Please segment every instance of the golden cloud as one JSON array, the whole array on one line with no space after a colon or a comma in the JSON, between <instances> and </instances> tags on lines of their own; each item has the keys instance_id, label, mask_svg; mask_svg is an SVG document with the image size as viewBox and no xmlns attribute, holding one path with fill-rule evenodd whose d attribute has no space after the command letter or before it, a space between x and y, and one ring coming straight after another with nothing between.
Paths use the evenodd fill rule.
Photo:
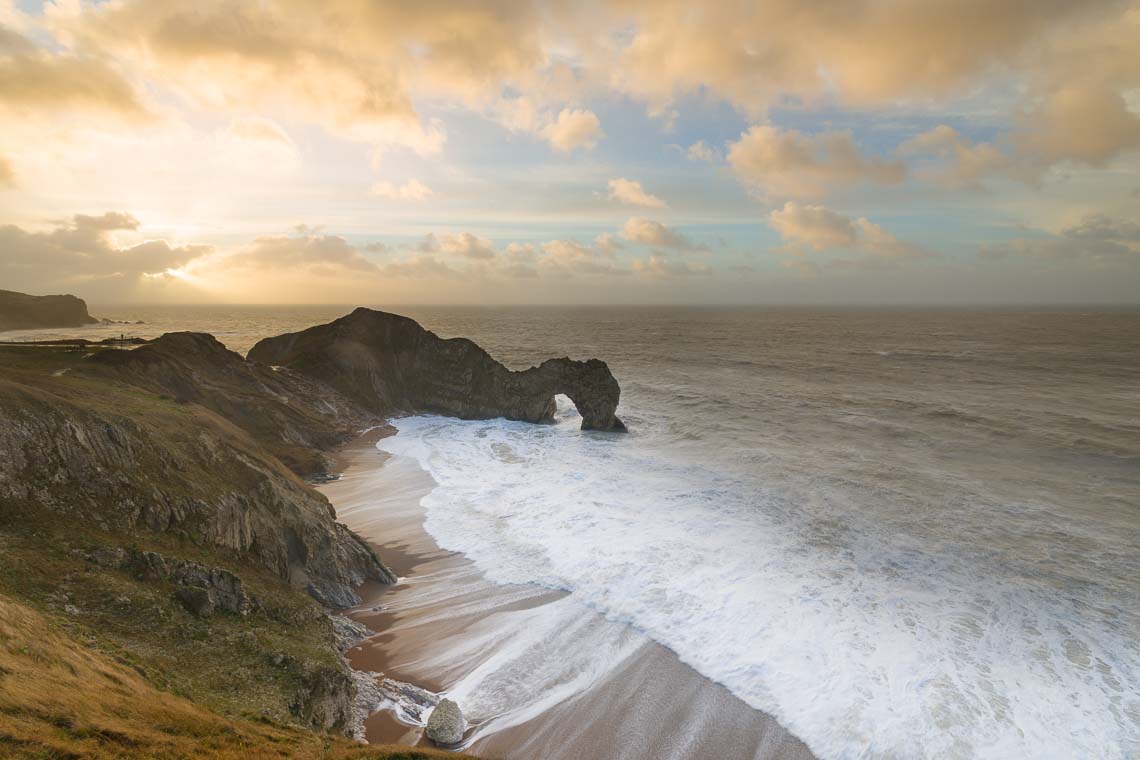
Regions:
<instances>
[{"instance_id":1,"label":"golden cloud","mask_svg":"<svg viewBox=\"0 0 1140 760\"><path fill-rule=\"evenodd\" d=\"M827 132L811 135L794 130L783 130L770 126L754 126L729 145L727 160L736 176L772 198L809 198L822 197L837 186L861 182L889 185L901 182L906 174L902 161L866 157L860 153L849 132Z\"/></svg>"}]
</instances>

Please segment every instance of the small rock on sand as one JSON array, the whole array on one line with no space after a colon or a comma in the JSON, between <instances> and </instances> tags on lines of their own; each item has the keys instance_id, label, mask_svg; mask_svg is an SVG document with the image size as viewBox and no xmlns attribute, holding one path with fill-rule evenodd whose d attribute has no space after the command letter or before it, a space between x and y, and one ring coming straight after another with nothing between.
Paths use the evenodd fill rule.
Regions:
<instances>
[{"instance_id":1,"label":"small rock on sand","mask_svg":"<svg viewBox=\"0 0 1140 760\"><path fill-rule=\"evenodd\" d=\"M466 724L458 704L449 699L442 699L432 712L428 720L425 732L428 738L438 745L446 747L459 744L462 740Z\"/></svg>"}]
</instances>

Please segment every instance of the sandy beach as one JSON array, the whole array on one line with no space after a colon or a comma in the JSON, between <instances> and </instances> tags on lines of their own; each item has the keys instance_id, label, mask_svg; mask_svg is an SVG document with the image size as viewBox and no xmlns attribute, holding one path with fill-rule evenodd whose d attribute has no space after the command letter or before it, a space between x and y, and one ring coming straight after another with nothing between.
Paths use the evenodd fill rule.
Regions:
<instances>
[{"instance_id":1,"label":"sandy beach","mask_svg":"<svg viewBox=\"0 0 1140 760\"><path fill-rule=\"evenodd\" d=\"M492 584L464 556L442 550L424 530L421 499L435 484L415 461L379 452L374 443L387 430L375 430L341 451L341 479L321 486L343 522L370 541L401 579L395 587L370 586L362 589L363 603L348 614L380 633L348 653L353 666L446 694L461 705L470 725L463 749L480 755L507 758L772 758L801 760L813 757L807 748L769 716L754 709L680 661L673 653L626 624L608 621L565 594L536 586ZM369 742L424 743L421 728L400 723L391 711L381 709L365 722Z\"/></svg>"}]
</instances>

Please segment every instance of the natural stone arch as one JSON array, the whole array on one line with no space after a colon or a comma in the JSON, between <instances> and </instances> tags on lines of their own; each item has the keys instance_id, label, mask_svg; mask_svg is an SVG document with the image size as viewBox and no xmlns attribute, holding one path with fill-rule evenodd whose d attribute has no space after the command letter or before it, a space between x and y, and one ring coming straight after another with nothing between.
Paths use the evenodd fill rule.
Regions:
<instances>
[{"instance_id":1,"label":"natural stone arch","mask_svg":"<svg viewBox=\"0 0 1140 760\"><path fill-rule=\"evenodd\" d=\"M504 418L533 422L551 421L555 410L554 395L563 394L572 400L582 417L582 429L620 431L626 428L616 415L621 389L606 364L600 360L577 361L567 358L551 359L527 370L511 371L469 339L442 339L407 317L361 308L331 323L261 341L249 352L249 359L266 364L289 367L325 383L379 413L408 412L431 412L468 419Z\"/></svg>"}]
</instances>

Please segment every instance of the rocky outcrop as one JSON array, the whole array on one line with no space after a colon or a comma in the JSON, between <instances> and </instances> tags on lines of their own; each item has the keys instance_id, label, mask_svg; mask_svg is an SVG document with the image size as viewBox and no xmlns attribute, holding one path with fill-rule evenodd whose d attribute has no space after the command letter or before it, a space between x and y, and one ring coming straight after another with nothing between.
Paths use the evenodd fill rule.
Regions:
<instances>
[{"instance_id":1,"label":"rocky outcrop","mask_svg":"<svg viewBox=\"0 0 1140 760\"><path fill-rule=\"evenodd\" d=\"M432 712L427 722L425 733L428 738L438 745L445 747L455 746L462 742L464 732L466 728L466 723L458 704L447 698L441 700Z\"/></svg>"},{"instance_id":2,"label":"rocky outcrop","mask_svg":"<svg viewBox=\"0 0 1140 760\"><path fill-rule=\"evenodd\" d=\"M37 377L35 384L0 378L0 501L28 505L108 530L166 532L192 542L228 550L236 559L263 566L330 607L348 607L360 601L354 589L367 580L394 583L395 577L362 540L337 521L328 500L294 476L241 429L201 406L160 399L114 383L95 384L74 372L63 377Z\"/></svg>"},{"instance_id":3,"label":"rocky outcrop","mask_svg":"<svg viewBox=\"0 0 1140 760\"><path fill-rule=\"evenodd\" d=\"M287 368L325 384L377 414L430 412L470 419L504 418L532 422L544 422L553 419L556 394L566 394L581 413L583 430L625 430L616 413L621 389L606 364L598 359L577 362L568 358L552 359L524 371L511 371L473 342L464 338L442 339L409 318L360 307L348 315L326 325L263 340L249 352L248 359L265 365Z\"/></svg>"},{"instance_id":4,"label":"rocky outcrop","mask_svg":"<svg viewBox=\"0 0 1140 760\"><path fill-rule=\"evenodd\" d=\"M255 602L249 597L240 578L231 571L218 567L210 567L198 562L164 555L156 552L116 547L100 547L86 556L90 561L102 567L127 571L141 580L166 580L180 585L175 595L186 608L204 618L217 609L243 615L249 613Z\"/></svg>"},{"instance_id":5,"label":"rocky outcrop","mask_svg":"<svg viewBox=\"0 0 1140 760\"><path fill-rule=\"evenodd\" d=\"M324 452L346 441L362 429L379 421L375 414L333 390L322 386L301 374L287 370L276 370L247 360L206 333L168 333L132 351L97 351L91 358L89 371L143 388L183 403L196 403L215 412L246 431L295 472L305 477L319 477L329 470Z\"/></svg>"},{"instance_id":6,"label":"rocky outcrop","mask_svg":"<svg viewBox=\"0 0 1140 760\"><path fill-rule=\"evenodd\" d=\"M82 326L99 322L88 314L86 303L81 299L71 295L59 295L35 296L12 291L0 290L0 331L9 330Z\"/></svg>"}]
</instances>

